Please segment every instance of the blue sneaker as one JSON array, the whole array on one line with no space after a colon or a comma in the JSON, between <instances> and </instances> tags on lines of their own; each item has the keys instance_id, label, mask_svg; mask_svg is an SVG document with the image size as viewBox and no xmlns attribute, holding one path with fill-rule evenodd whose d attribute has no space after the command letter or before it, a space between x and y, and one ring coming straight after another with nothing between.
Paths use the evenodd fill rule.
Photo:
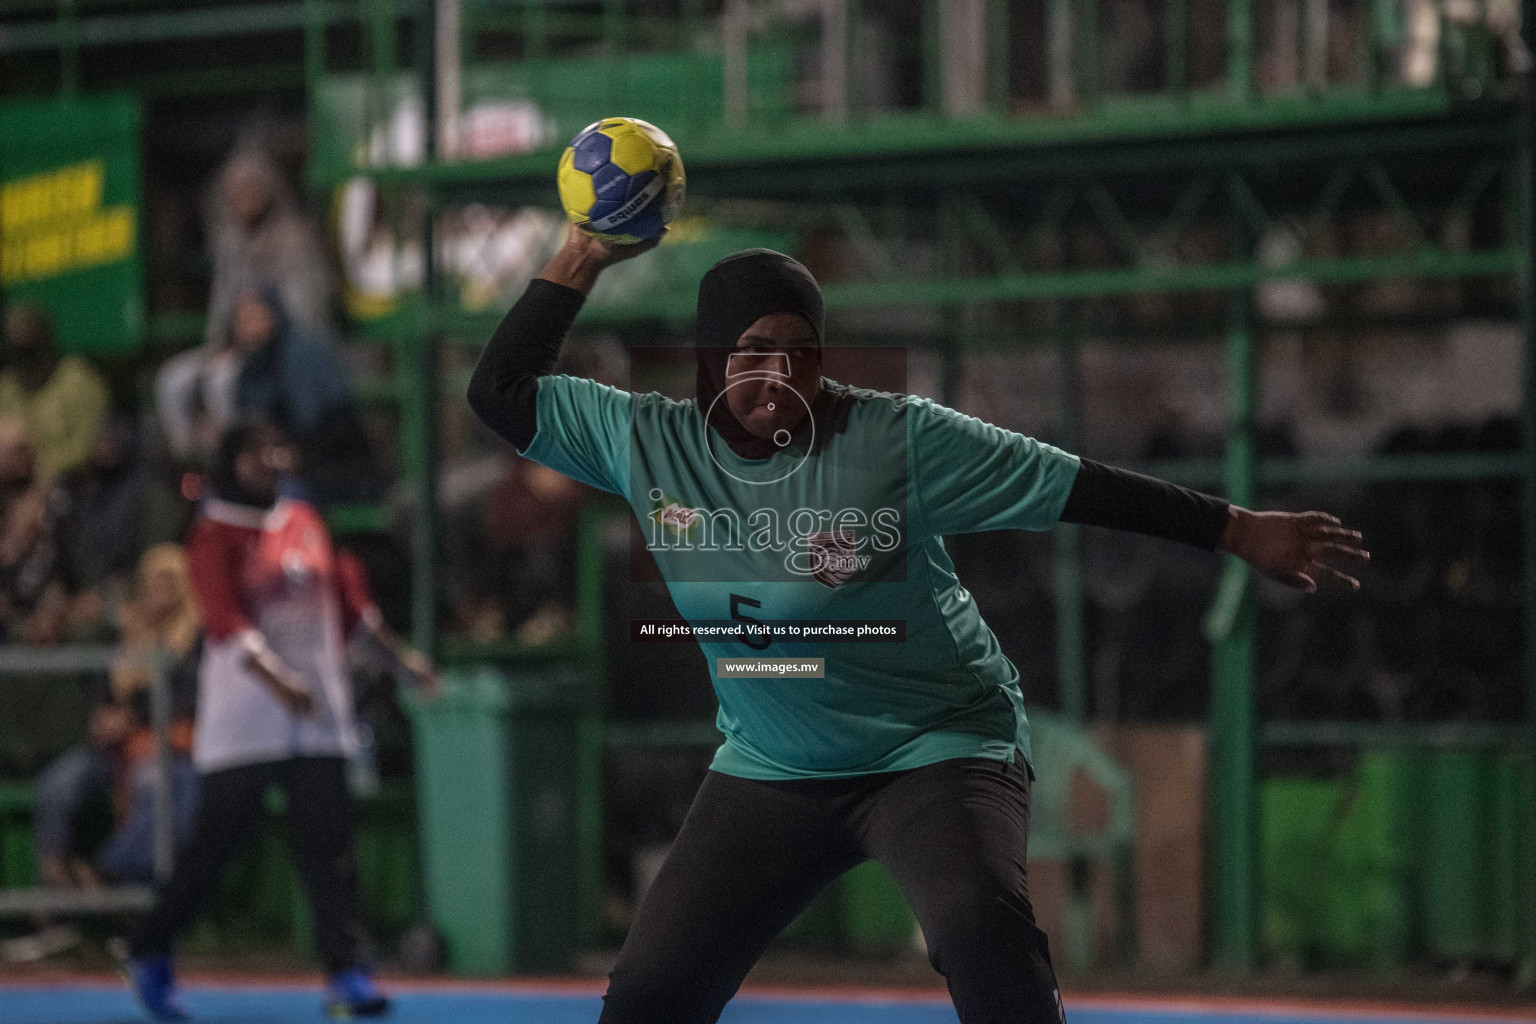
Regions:
<instances>
[{"instance_id":1,"label":"blue sneaker","mask_svg":"<svg viewBox=\"0 0 1536 1024\"><path fill-rule=\"evenodd\" d=\"M371 1017L383 1015L390 1009L390 1001L376 985L369 970L361 967L353 967L328 977L324 1006L325 1013L333 1020L346 1020L358 1017Z\"/></svg>"},{"instance_id":2,"label":"blue sneaker","mask_svg":"<svg viewBox=\"0 0 1536 1024\"><path fill-rule=\"evenodd\" d=\"M147 1016L157 1024L171 1024L190 1020L190 1015L183 1005L176 986L172 961L167 955L141 958L129 958L123 961L122 966L126 981Z\"/></svg>"}]
</instances>

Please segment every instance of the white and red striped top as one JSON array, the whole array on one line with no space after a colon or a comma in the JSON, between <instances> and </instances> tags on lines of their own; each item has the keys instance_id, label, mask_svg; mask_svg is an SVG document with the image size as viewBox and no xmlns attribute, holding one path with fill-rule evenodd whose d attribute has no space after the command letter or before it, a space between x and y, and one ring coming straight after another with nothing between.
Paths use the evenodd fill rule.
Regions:
<instances>
[{"instance_id":1,"label":"white and red striped top","mask_svg":"<svg viewBox=\"0 0 1536 1024\"><path fill-rule=\"evenodd\" d=\"M351 691L344 665L345 638L373 606L361 566L352 555L335 550L320 514L306 502L282 499L266 510L210 498L204 502L188 546L193 589L203 618L206 639L199 671L199 693L192 757L202 772L304 756L350 756L356 751ZM303 717L290 712L243 662L253 629L301 680L315 698L315 713Z\"/></svg>"}]
</instances>

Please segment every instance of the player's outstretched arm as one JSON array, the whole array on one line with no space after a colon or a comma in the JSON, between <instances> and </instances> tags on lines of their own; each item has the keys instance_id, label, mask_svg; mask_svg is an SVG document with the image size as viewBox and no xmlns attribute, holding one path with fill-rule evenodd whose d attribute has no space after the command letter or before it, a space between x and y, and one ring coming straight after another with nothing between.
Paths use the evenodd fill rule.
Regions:
<instances>
[{"instance_id":1,"label":"player's outstretched arm","mask_svg":"<svg viewBox=\"0 0 1536 1024\"><path fill-rule=\"evenodd\" d=\"M588 235L572 226L563 247L527 289L498 326L477 365L467 393L469 404L487 426L522 451L528 447L537 431L538 378L552 372L563 340L598 276L605 268L654 248L661 237L634 245L617 246Z\"/></svg>"},{"instance_id":2,"label":"player's outstretched arm","mask_svg":"<svg viewBox=\"0 0 1536 1024\"><path fill-rule=\"evenodd\" d=\"M1268 578L1299 589L1315 591L1320 583L1331 582L1358 590L1359 580L1336 567L1339 562L1363 563L1369 559L1359 532L1345 528L1336 517L1320 512L1256 512L1159 479L1083 459L1061 515L1061 520L1130 531L1236 554Z\"/></svg>"}]
</instances>

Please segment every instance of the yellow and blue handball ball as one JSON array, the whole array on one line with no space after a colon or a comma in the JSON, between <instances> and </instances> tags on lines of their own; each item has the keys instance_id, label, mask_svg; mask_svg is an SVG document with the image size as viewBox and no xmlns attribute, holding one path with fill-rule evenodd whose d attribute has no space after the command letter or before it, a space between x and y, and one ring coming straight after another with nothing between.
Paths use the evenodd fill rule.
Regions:
<instances>
[{"instance_id":1,"label":"yellow and blue handball ball","mask_svg":"<svg viewBox=\"0 0 1536 1024\"><path fill-rule=\"evenodd\" d=\"M685 171L675 143L657 127L637 118L609 117L594 123L577 134L561 156L556 180L563 207L570 220L582 230L616 244L634 244L656 237L680 210L685 194Z\"/></svg>"}]
</instances>

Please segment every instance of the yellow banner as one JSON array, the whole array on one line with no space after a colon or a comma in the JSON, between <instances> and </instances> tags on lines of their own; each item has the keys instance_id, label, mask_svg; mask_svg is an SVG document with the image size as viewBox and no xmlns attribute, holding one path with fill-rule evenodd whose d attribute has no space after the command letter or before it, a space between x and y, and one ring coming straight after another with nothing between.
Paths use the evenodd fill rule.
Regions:
<instances>
[{"instance_id":1,"label":"yellow banner","mask_svg":"<svg viewBox=\"0 0 1536 1024\"><path fill-rule=\"evenodd\" d=\"M0 281L7 285L44 279L130 258L135 249L136 221L134 208L128 204L102 209L104 168L102 160L92 160L10 181L0 187Z\"/></svg>"},{"instance_id":2,"label":"yellow banner","mask_svg":"<svg viewBox=\"0 0 1536 1024\"><path fill-rule=\"evenodd\" d=\"M8 236L17 231L33 230L47 221L68 218L77 219L101 208L104 177L104 163L100 160L91 160L6 182L0 189L0 231Z\"/></svg>"},{"instance_id":3,"label":"yellow banner","mask_svg":"<svg viewBox=\"0 0 1536 1024\"><path fill-rule=\"evenodd\" d=\"M112 263L129 258L134 249L135 231L135 212L132 207L122 206L105 210L85 221L58 226L44 233L5 239L0 256L0 280L7 285L53 277L72 271Z\"/></svg>"}]
</instances>

